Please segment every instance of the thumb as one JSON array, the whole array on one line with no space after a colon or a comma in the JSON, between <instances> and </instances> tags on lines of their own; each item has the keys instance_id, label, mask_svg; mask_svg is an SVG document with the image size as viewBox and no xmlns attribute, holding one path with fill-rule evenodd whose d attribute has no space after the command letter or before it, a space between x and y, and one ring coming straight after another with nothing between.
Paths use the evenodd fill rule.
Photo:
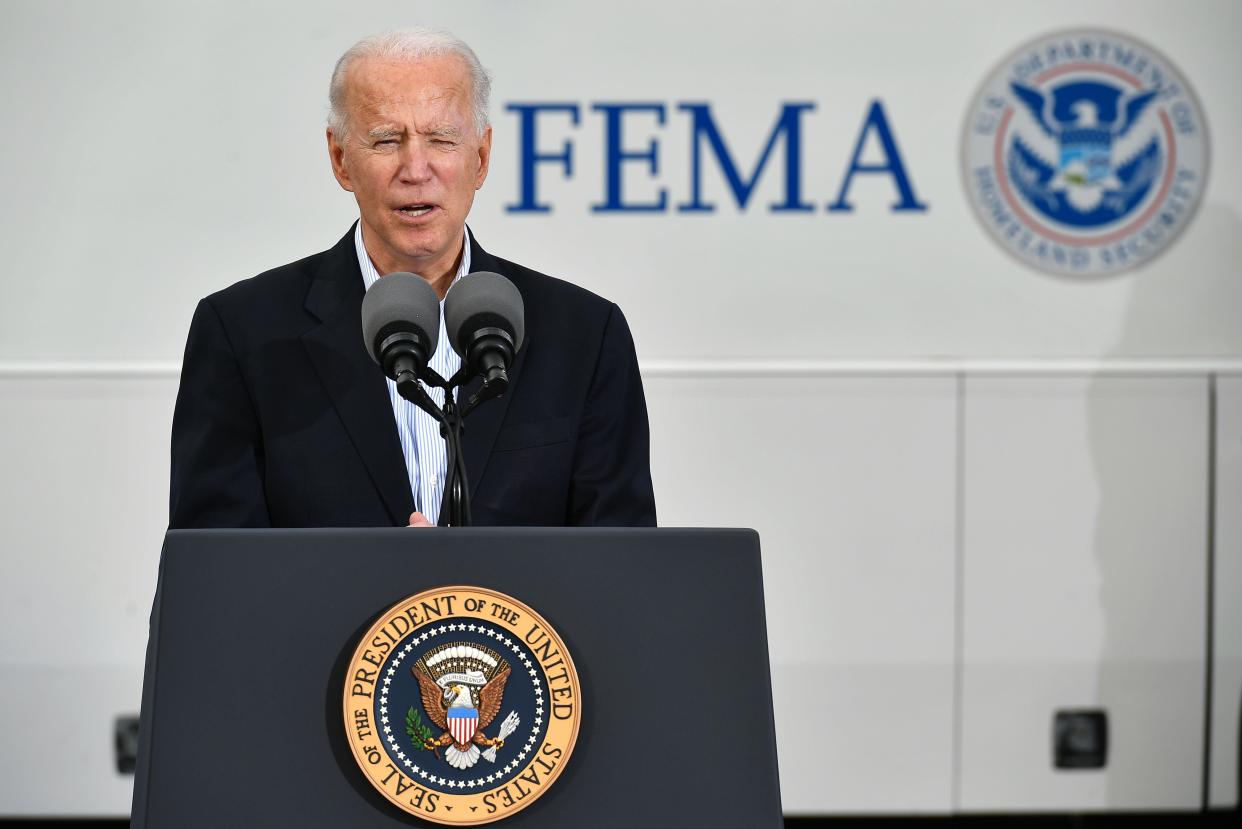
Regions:
<instances>
[{"instance_id":1,"label":"thumb","mask_svg":"<svg viewBox=\"0 0 1242 829\"><path fill-rule=\"evenodd\" d=\"M420 512L416 511L411 513L408 526L413 527L428 527L435 526Z\"/></svg>"}]
</instances>

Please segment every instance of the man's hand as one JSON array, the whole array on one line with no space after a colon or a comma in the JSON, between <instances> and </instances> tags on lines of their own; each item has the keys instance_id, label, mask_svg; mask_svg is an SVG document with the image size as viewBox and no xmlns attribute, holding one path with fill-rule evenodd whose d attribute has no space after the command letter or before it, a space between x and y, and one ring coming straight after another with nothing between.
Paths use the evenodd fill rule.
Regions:
<instances>
[{"instance_id":1,"label":"man's hand","mask_svg":"<svg viewBox=\"0 0 1242 829\"><path fill-rule=\"evenodd\" d=\"M410 514L408 527L428 527L435 526L421 513L417 511Z\"/></svg>"}]
</instances>

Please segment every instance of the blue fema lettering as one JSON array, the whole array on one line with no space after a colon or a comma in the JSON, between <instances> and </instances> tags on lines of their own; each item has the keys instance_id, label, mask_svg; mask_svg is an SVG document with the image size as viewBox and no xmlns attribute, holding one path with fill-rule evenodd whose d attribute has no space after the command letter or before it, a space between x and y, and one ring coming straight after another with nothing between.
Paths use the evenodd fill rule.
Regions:
<instances>
[{"instance_id":1,"label":"blue fema lettering","mask_svg":"<svg viewBox=\"0 0 1242 829\"><path fill-rule=\"evenodd\" d=\"M768 205L769 213L812 212L816 206L802 196L802 114L815 109L814 102L784 102L751 171L741 170L708 103L682 102L675 109L690 116L690 197L675 207L681 213L715 213L717 205L703 197L705 157L712 156L739 211L745 211L778 144L783 147L783 198ZM642 199L624 194L625 164L639 164L657 184L660 176L659 138L651 138L644 149L635 149L625 139L625 121L634 115L654 120L656 127L665 127L667 107L659 102L612 102L592 104L590 108L604 118L604 198L591 206L592 212L609 213L638 212L669 212L668 189L657 185ZM872 101L858 136L836 200L826 206L830 212L851 212L854 206L846 199L855 176L861 173L891 175L899 198L891 207L892 212L927 211L927 205L916 196L881 101ZM579 127L581 107L573 102L509 103L505 108L519 117L519 198L504 209L514 213L550 213L553 206L538 197L538 175L541 164L559 167L566 179L574 176L572 139L566 139L558 150L542 149L537 135L540 115L568 116L570 126ZM883 163L865 163L860 159L871 135L877 139L884 158Z\"/></svg>"},{"instance_id":2,"label":"blue fema lettering","mask_svg":"<svg viewBox=\"0 0 1242 829\"><path fill-rule=\"evenodd\" d=\"M899 200L890 207L893 212L925 212L928 208L928 204L919 201L913 190L900 153L881 102L877 99L872 102L857 139L852 158L836 200L828 205L828 210L835 212L851 212L854 206L847 201L849 189L855 175L859 173L881 173L891 175L898 192ZM868 164L862 162L861 157L869 135L873 130L879 141L885 158L884 163Z\"/></svg>"},{"instance_id":3,"label":"blue fema lettering","mask_svg":"<svg viewBox=\"0 0 1242 829\"><path fill-rule=\"evenodd\" d=\"M653 114L659 127L665 125L665 106L659 103L602 103L593 105L591 109L604 113L606 126L605 150L606 158L606 196L604 202L592 206L593 212L665 212L667 204L667 191L663 188L658 188L655 202L626 202L622 195L622 164L628 161L646 161L651 175L659 176L658 143L653 137L645 151L635 151L625 150L622 134L622 116L628 112L645 112Z\"/></svg>"},{"instance_id":4,"label":"blue fema lettering","mask_svg":"<svg viewBox=\"0 0 1242 829\"><path fill-rule=\"evenodd\" d=\"M546 213L551 211L551 206L539 203L536 192L536 163L560 162L568 179L573 176L572 147L567 140L559 153L540 153L537 148L536 116L541 112L555 112L569 114L573 127L579 124L579 107L572 103L529 103L525 104L508 104L505 110L519 114L521 198L517 204L505 206L508 212L533 212Z\"/></svg>"},{"instance_id":5,"label":"blue fema lettering","mask_svg":"<svg viewBox=\"0 0 1242 829\"><path fill-rule=\"evenodd\" d=\"M713 212L716 205L702 201L701 179L702 139L706 139L713 152L740 209L745 209L761 174L779 138L785 136L785 201L768 205L771 212L809 212L814 210L814 205L801 201L801 112L814 109L813 103L788 103L784 104L753 171L747 181L742 178L712 115L708 103L682 103L678 108L691 114L693 134L691 140L691 200L678 206L679 212Z\"/></svg>"}]
</instances>

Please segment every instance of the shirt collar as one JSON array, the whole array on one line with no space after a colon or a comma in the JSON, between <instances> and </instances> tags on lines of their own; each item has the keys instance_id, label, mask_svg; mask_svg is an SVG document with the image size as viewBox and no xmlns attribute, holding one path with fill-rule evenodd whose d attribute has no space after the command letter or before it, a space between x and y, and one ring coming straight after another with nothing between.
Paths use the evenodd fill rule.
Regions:
<instances>
[{"instance_id":1,"label":"shirt collar","mask_svg":"<svg viewBox=\"0 0 1242 829\"><path fill-rule=\"evenodd\" d=\"M356 252L364 284L364 290L369 289L381 277L365 248L363 240L361 219L355 225L354 237ZM449 288L470 271L471 257L470 230L464 226L463 243L463 249L458 270Z\"/></svg>"}]
</instances>

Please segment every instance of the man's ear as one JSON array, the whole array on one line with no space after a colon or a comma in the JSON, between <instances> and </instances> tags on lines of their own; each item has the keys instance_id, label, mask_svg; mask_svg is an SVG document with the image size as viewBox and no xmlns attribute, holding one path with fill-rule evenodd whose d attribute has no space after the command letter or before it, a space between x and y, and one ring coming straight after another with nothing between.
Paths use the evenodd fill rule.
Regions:
<instances>
[{"instance_id":1,"label":"man's ear","mask_svg":"<svg viewBox=\"0 0 1242 829\"><path fill-rule=\"evenodd\" d=\"M326 132L326 137L329 155L333 173L340 186L346 191L353 192L354 190L344 159L345 148L338 140L332 129L328 128Z\"/></svg>"},{"instance_id":2,"label":"man's ear","mask_svg":"<svg viewBox=\"0 0 1242 829\"><path fill-rule=\"evenodd\" d=\"M492 138L492 129L489 125L485 131L478 150L480 163L479 170L476 176L475 187L476 191L481 188L487 176L489 168Z\"/></svg>"}]
</instances>

